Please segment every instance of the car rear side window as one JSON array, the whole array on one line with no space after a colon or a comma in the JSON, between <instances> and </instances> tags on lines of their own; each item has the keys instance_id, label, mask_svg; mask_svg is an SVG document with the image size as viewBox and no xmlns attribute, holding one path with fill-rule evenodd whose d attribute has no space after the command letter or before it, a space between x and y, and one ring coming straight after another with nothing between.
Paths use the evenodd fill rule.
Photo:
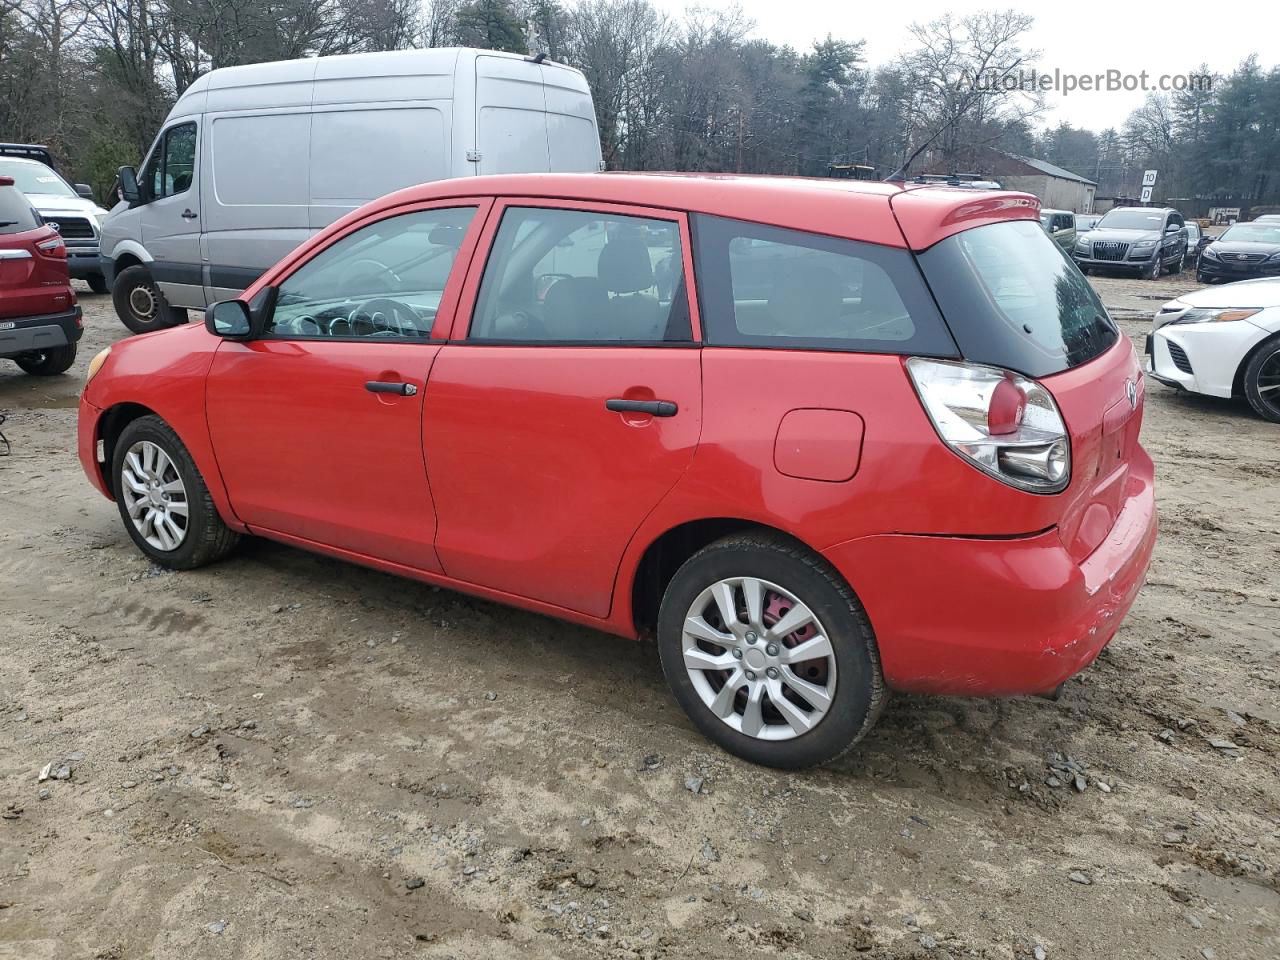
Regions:
<instances>
[{"instance_id":1,"label":"car rear side window","mask_svg":"<svg viewBox=\"0 0 1280 960\"><path fill-rule=\"evenodd\" d=\"M702 215L694 218L695 264L706 343L713 345L819 349L901 354L956 355L955 347L910 253L906 250L741 221Z\"/></svg>"},{"instance_id":2,"label":"car rear side window","mask_svg":"<svg viewBox=\"0 0 1280 960\"><path fill-rule=\"evenodd\" d=\"M13 186L0 186L0 234L9 234L20 233L35 229L39 224L27 198Z\"/></svg>"},{"instance_id":3,"label":"car rear side window","mask_svg":"<svg viewBox=\"0 0 1280 960\"><path fill-rule=\"evenodd\" d=\"M1033 220L1018 220L980 226L947 237L917 257L964 357L970 361L1002 367L1033 377L1048 376L1088 362L1109 349L1120 335L1093 289L1065 252Z\"/></svg>"}]
</instances>

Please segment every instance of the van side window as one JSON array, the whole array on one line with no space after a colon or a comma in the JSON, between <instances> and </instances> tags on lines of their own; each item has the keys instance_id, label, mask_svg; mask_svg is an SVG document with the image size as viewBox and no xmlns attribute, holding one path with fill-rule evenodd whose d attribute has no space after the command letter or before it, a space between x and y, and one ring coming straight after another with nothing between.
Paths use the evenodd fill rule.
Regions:
<instances>
[{"instance_id":1,"label":"van side window","mask_svg":"<svg viewBox=\"0 0 1280 960\"><path fill-rule=\"evenodd\" d=\"M955 347L908 250L709 216L694 217L695 264L706 343L720 345L847 350L867 352L954 354Z\"/></svg>"},{"instance_id":2,"label":"van side window","mask_svg":"<svg viewBox=\"0 0 1280 960\"><path fill-rule=\"evenodd\" d=\"M430 209L388 217L353 232L309 260L280 285L272 318L267 325L266 334L287 339L328 338L428 339L459 249L477 209L472 207Z\"/></svg>"},{"instance_id":3,"label":"van side window","mask_svg":"<svg viewBox=\"0 0 1280 960\"><path fill-rule=\"evenodd\" d=\"M538 343L690 342L691 327L685 286L680 231L678 222L607 213L539 208L511 208L504 213L483 278L468 339Z\"/></svg>"},{"instance_id":4,"label":"van side window","mask_svg":"<svg viewBox=\"0 0 1280 960\"><path fill-rule=\"evenodd\" d=\"M161 142L157 144L142 178L147 185L149 198L154 200L183 193L190 189L193 181L196 161L197 131L195 123L184 123L173 127L166 131Z\"/></svg>"}]
</instances>

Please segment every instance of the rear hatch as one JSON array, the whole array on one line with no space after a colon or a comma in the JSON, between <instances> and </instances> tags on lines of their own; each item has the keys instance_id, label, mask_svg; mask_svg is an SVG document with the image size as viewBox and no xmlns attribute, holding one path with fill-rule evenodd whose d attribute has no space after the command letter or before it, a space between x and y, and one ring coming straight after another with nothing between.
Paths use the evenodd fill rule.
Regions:
<instances>
[{"instance_id":1,"label":"rear hatch","mask_svg":"<svg viewBox=\"0 0 1280 960\"><path fill-rule=\"evenodd\" d=\"M1064 543L1075 559L1083 560L1105 539L1124 505L1143 412L1144 390L1137 357L1080 271L1033 219L1016 219L974 227L948 236L918 255L918 260L962 354L967 361L1012 371L1039 382L1055 399L1071 441L1071 479L1060 493L1043 494L1059 505L1056 522Z\"/></svg>"},{"instance_id":2,"label":"rear hatch","mask_svg":"<svg viewBox=\"0 0 1280 960\"><path fill-rule=\"evenodd\" d=\"M0 177L0 320L54 314L68 310L74 302L69 285L65 248L56 232L50 227L40 224L24 195L15 188L11 179Z\"/></svg>"}]
</instances>

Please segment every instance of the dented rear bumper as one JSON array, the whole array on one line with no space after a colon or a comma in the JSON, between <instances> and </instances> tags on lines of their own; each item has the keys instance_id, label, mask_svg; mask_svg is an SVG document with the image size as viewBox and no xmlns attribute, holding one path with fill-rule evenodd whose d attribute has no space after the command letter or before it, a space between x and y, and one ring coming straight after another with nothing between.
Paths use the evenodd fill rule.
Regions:
<instances>
[{"instance_id":1,"label":"dented rear bumper","mask_svg":"<svg viewBox=\"0 0 1280 960\"><path fill-rule=\"evenodd\" d=\"M823 552L855 589L875 630L886 681L892 690L977 697L1047 693L1089 665L1111 639L1136 598L1150 563L1157 532L1152 462L1140 446L1134 450L1121 511L1103 542L1079 563L1073 559L1055 529L1019 538L978 538L892 534L867 537L839 544Z\"/></svg>"}]
</instances>

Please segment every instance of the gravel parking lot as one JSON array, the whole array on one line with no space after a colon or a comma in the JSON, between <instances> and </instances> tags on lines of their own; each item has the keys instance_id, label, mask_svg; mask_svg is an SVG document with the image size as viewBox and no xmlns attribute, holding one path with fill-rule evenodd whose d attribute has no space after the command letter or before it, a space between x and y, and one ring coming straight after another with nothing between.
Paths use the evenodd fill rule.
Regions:
<instances>
[{"instance_id":1,"label":"gravel parking lot","mask_svg":"<svg viewBox=\"0 0 1280 960\"><path fill-rule=\"evenodd\" d=\"M89 358L124 333L105 297L83 294L87 335L74 376L39 381L0 361L0 408L13 449L0 474L0 959L690 957L1276 958L1280 948L1280 434L1241 403L1186 396L1149 382L1144 441L1158 464L1162 533L1149 583L1113 644L1057 701L895 698L868 740L837 766L797 775L751 767L716 751L691 727L664 687L655 649L274 545L250 541L227 563L180 575L149 566L126 537L114 508L85 482L74 452L76 392ZM1158 303L1193 286L1184 276L1149 281L1091 278L1137 345Z\"/></svg>"}]
</instances>

